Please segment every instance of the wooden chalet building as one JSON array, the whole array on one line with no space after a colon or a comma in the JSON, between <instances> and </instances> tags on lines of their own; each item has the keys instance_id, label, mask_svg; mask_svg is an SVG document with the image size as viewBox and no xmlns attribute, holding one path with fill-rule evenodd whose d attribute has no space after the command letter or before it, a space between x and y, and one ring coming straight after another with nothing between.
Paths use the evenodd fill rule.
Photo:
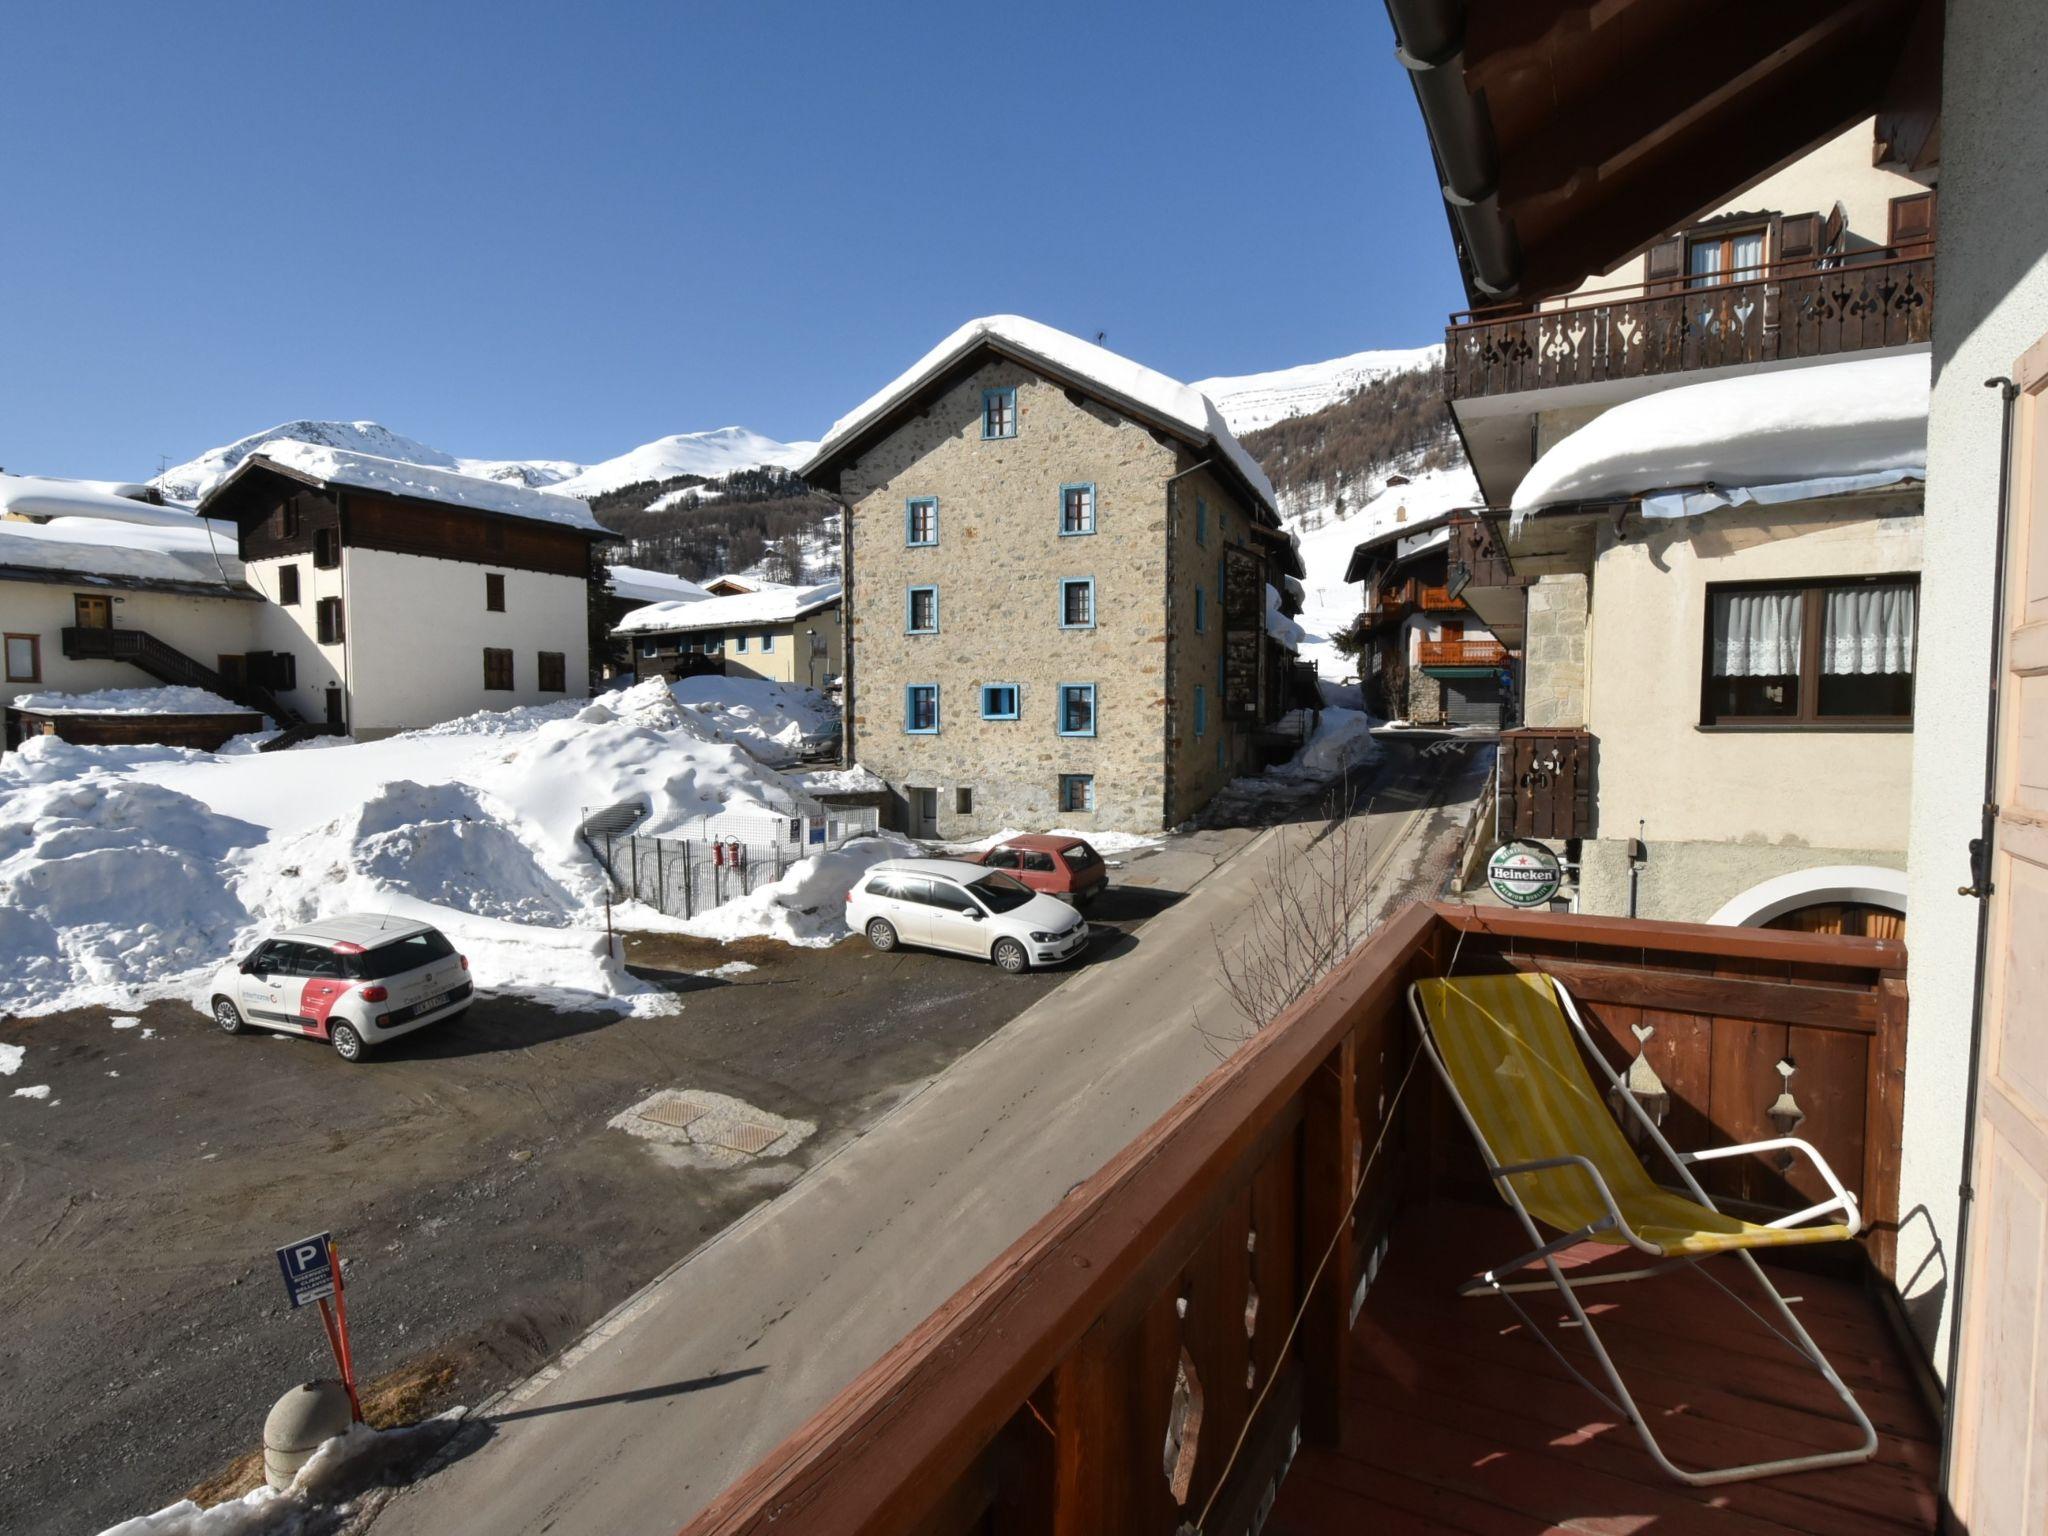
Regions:
<instances>
[{"instance_id":1,"label":"wooden chalet building","mask_svg":"<svg viewBox=\"0 0 2048 1536\"><path fill-rule=\"evenodd\" d=\"M1502 727L1514 721L1514 656L1462 599L1463 582L1452 585L1449 514L1411 528L1397 528L1360 543L1354 550L1344 580L1362 587L1363 605L1355 634L1359 642L1357 668L1368 711L1388 720L1404 720L1416 726Z\"/></svg>"}]
</instances>

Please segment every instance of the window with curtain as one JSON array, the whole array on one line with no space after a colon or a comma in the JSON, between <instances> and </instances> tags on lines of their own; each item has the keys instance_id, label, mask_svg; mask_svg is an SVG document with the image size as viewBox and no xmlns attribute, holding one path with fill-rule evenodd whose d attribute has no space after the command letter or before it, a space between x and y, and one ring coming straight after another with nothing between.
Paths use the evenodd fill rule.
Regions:
<instances>
[{"instance_id":1,"label":"window with curtain","mask_svg":"<svg viewBox=\"0 0 2048 1536\"><path fill-rule=\"evenodd\" d=\"M1735 233L1696 236L1687 241L1687 268L1689 285L1696 288L1756 280L1762 277L1765 258L1765 237L1762 228Z\"/></svg>"},{"instance_id":2,"label":"window with curtain","mask_svg":"<svg viewBox=\"0 0 2048 1536\"><path fill-rule=\"evenodd\" d=\"M1896 725L1910 722L1916 630L1917 584L1891 579L1774 587L1710 587L1701 723L1836 726L1846 724Z\"/></svg>"}]
</instances>

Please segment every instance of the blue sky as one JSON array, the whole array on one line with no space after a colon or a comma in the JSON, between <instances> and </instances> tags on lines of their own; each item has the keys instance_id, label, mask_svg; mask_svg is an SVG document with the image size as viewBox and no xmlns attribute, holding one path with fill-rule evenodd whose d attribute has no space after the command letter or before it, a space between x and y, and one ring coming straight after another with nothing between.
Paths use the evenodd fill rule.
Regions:
<instances>
[{"instance_id":1,"label":"blue sky","mask_svg":"<svg viewBox=\"0 0 2048 1536\"><path fill-rule=\"evenodd\" d=\"M19 472L131 477L290 417L370 418L457 454L596 460L662 434L740 423L785 439L813 436L967 317L1012 310L1079 332L1184 379L1432 341L1461 295L1417 114L1379 4L582 4L13 4L0 133L0 465Z\"/></svg>"}]
</instances>

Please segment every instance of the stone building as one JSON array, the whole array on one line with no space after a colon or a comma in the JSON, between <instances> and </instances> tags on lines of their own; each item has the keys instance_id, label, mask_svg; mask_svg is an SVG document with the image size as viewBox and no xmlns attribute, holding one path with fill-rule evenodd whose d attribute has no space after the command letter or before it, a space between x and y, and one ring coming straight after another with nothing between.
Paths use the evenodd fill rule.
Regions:
<instances>
[{"instance_id":1,"label":"stone building","mask_svg":"<svg viewBox=\"0 0 2048 1536\"><path fill-rule=\"evenodd\" d=\"M1182 822L1231 778L1260 766L1269 728L1300 701L1314 707L1313 683L1293 661L1284 590L1301 561L1279 521L1271 485L1202 394L1108 351L1029 320L1001 316L964 325L902 376L834 426L803 474L845 506L848 755L888 781L913 834L953 838L1014 826L1150 832Z\"/></svg>"}]
</instances>

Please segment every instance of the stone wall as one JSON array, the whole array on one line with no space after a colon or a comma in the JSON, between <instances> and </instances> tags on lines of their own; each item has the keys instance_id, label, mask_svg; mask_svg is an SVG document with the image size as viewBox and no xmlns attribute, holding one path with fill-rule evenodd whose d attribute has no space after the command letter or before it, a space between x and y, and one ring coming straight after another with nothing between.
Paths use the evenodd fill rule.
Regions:
<instances>
[{"instance_id":1,"label":"stone wall","mask_svg":"<svg viewBox=\"0 0 2048 1536\"><path fill-rule=\"evenodd\" d=\"M1587 677L1588 579L1583 573L1539 577L1527 590L1527 622L1523 670L1523 723L1529 726L1584 726L1587 722Z\"/></svg>"},{"instance_id":2,"label":"stone wall","mask_svg":"<svg viewBox=\"0 0 2048 1536\"><path fill-rule=\"evenodd\" d=\"M977 836L1009 826L1148 831L1167 825L1167 479L1187 465L1178 447L1007 360L992 360L955 384L842 473L841 489L851 508L850 644L856 648L849 705L857 758L897 790L937 789L939 836ZM1096 684L1096 735L1061 736L1055 717L1060 683ZM1015 387L1019 426L1015 438L985 441L980 434L983 389ZM1074 482L1096 486L1096 533L1060 535L1060 488ZM905 733L905 689L914 682L940 685L940 729L931 736ZM1095 579L1094 627L1061 627L1061 580L1072 576ZM907 592L914 583L939 588L938 633L906 634ZM938 498L938 544L906 547L906 499ZM982 720L979 689L994 682L1018 686L1019 720ZM1060 776L1093 774L1096 810L1064 813L1057 804ZM956 809L960 789L971 791L971 810Z\"/></svg>"},{"instance_id":3,"label":"stone wall","mask_svg":"<svg viewBox=\"0 0 2048 1536\"><path fill-rule=\"evenodd\" d=\"M1176 482L1169 562L1166 748L1170 770L1168 820L1173 825L1195 814L1233 777L1258 771L1252 727L1228 724L1223 717L1224 636L1220 564L1225 547L1254 548L1250 510L1217 476L1202 470ZM1198 734L1193 700L1200 685L1206 704L1206 724ZM1196 594L1201 592L1204 627L1195 629Z\"/></svg>"},{"instance_id":4,"label":"stone wall","mask_svg":"<svg viewBox=\"0 0 2048 1536\"><path fill-rule=\"evenodd\" d=\"M1416 725L1434 725L1442 723L1442 685L1440 680L1418 667L1411 667L1408 673L1403 718Z\"/></svg>"}]
</instances>

